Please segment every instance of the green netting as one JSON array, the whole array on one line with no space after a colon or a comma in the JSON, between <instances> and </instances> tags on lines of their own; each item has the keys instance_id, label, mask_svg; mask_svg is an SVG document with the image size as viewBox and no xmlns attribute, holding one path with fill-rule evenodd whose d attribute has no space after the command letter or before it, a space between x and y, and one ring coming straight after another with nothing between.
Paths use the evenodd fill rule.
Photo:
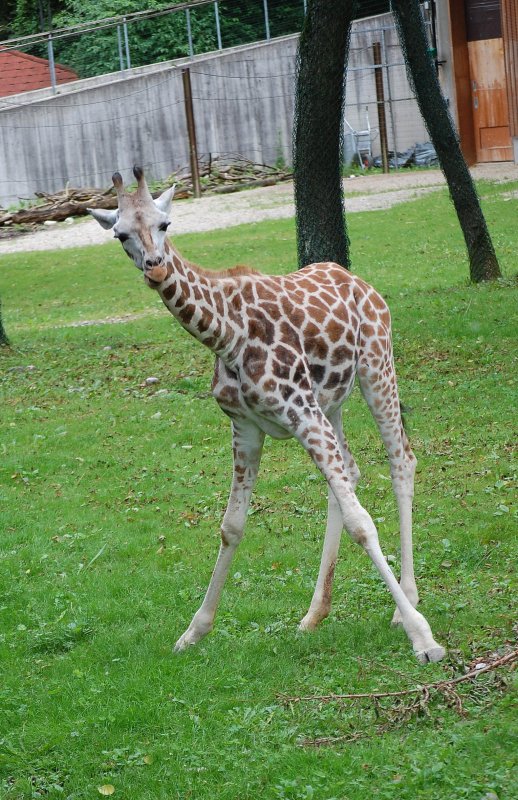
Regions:
<instances>
[{"instance_id":1,"label":"green netting","mask_svg":"<svg viewBox=\"0 0 518 800\"><path fill-rule=\"evenodd\" d=\"M461 151L459 140L440 87L434 63L429 53L423 17L418 0L391 0L410 81L414 88L418 104L447 181L451 197L457 213L468 251L471 279L477 282L500 276L499 266L472 178Z\"/></svg>"},{"instance_id":2,"label":"green netting","mask_svg":"<svg viewBox=\"0 0 518 800\"><path fill-rule=\"evenodd\" d=\"M9 341L3 325L2 315L1 302L0 300L0 346L4 346L9 344Z\"/></svg>"},{"instance_id":3,"label":"green netting","mask_svg":"<svg viewBox=\"0 0 518 800\"><path fill-rule=\"evenodd\" d=\"M351 25L357 5L356 0L314 0L309 3L298 51L296 100L294 130L294 156L295 198L297 213L298 258L300 267L316 261L333 261L349 268L349 243L344 220L343 191L341 175L341 164L343 125L343 104L345 92L345 77Z\"/></svg>"}]
</instances>

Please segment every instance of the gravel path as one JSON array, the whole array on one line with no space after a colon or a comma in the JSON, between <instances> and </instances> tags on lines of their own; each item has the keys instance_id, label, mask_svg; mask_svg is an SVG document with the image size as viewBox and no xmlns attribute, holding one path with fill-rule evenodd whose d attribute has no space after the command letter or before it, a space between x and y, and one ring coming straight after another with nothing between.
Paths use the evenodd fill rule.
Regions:
<instances>
[{"instance_id":1,"label":"gravel path","mask_svg":"<svg viewBox=\"0 0 518 800\"><path fill-rule=\"evenodd\" d=\"M293 182L285 182L274 186L241 191L233 194L205 196L198 200L179 201L173 205L173 234L201 232L271 219L294 217L293 192ZM388 175L374 175L345 179L345 205L347 213L385 209L438 189L446 184L440 169L423 171L395 172ZM95 220L82 218L71 224L61 223L51 226L46 226L32 233L9 239L0 240L0 255L9 253L69 248L104 243L112 238L111 232L103 230ZM505 182L518 179L518 166L511 163L498 163L477 166L472 169L473 176L478 179L483 178Z\"/></svg>"}]
</instances>

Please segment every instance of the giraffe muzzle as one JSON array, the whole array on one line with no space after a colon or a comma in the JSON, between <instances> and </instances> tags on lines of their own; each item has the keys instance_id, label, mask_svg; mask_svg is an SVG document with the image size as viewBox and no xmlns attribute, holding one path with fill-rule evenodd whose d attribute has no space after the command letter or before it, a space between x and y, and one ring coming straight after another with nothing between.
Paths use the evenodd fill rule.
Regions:
<instances>
[{"instance_id":1,"label":"giraffe muzzle","mask_svg":"<svg viewBox=\"0 0 518 800\"><path fill-rule=\"evenodd\" d=\"M162 258L160 257L153 259L147 259L145 263L144 273L146 278L153 283L161 283L167 276L167 268Z\"/></svg>"}]
</instances>

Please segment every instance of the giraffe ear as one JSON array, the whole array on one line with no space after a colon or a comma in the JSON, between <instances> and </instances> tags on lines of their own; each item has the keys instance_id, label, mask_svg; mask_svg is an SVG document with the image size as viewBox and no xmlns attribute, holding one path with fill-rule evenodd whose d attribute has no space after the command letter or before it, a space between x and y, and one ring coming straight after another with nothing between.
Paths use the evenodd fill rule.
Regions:
<instances>
[{"instance_id":1,"label":"giraffe ear","mask_svg":"<svg viewBox=\"0 0 518 800\"><path fill-rule=\"evenodd\" d=\"M168 214L170 210L174 195L176 184L169 189L162 193L158 198L154 200L155 205L158 209L160 211L166 214Z\"/></svg>"},{"instance_id":2,"label":"giraffe ear","mask_svg":"<svg viewBox=\"0 0 518 800\"><path fill-rule=\"evenodd\" d=\"M118 214L117 210L109 210L95 209L87 208L87 212L93 216L99 223L103 228L107 229L111 229L116 223Z\"/></svg>"}]
</instances>

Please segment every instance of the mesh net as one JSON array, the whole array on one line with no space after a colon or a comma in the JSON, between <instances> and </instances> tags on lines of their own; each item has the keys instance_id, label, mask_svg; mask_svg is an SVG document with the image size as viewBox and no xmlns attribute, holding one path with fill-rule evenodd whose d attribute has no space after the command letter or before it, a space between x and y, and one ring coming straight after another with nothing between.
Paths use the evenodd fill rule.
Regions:
<instances>
[{"instance_id":1,"label":"mesh net","mask_svg":"<svg viewBox=\"0 0 518 800\"><path fill-rule=\"evenodd\" d=\"M294 155L295 199L297 210L297 234L299 267L318 261L333 261L349 268L349 242L344 221L343 190L341 176L341 158L343 139L342 115L345 89L345 74L351 25L357 5L356 0L313 0L309 5L299 45L297 68L297 88L294 127Z\"/></svg>"},{"instance_id":2,"label":"mesh net","mask_svg":"<svg viewBox=\"0 0 518 800\"><path fill-rule=\"evenodd\" d=\"M343 130L342 126L346 70L352 21L365 11L365 6L379 0L312 0L308 5L308 11L299 46L297 70L297 88L294 130L294 165L299 267L315 261L335 261L346 268L350 267L349 244L344 216L341 155L343 151ZM478 281L492 279L501 274L473 181L461 151L458 138L441 91L418 0L391 0L410 82L414 89L420 110L444 172L467 246L471 280Z\"/></svg>"},{"instance_id":3,"label":"mesh net","mask_svg":"<svg viewBox=\"0 0 518 800\"><path fill-rule=\"evenodd\" d=\"M4 346L9 344L9 341L3 325L2 315L1 300L0 302L0 346Z\"/></svg>"},{"instance_id":4,"label":"mesh net","mask_svg":"<svg viewBox=\"0 0 518 800\"><path fill-rule=\"evenodd\" d=\"M495 253L472 178L461 151L459 140L440 87L434 63L429 50L423 18L418 0L391 0L410 80L415 92L417 101L447 181L451 197L457 213L468 251L471 280L478 281L495 278L501 275Z\"/></svg>"}]
</instances>

